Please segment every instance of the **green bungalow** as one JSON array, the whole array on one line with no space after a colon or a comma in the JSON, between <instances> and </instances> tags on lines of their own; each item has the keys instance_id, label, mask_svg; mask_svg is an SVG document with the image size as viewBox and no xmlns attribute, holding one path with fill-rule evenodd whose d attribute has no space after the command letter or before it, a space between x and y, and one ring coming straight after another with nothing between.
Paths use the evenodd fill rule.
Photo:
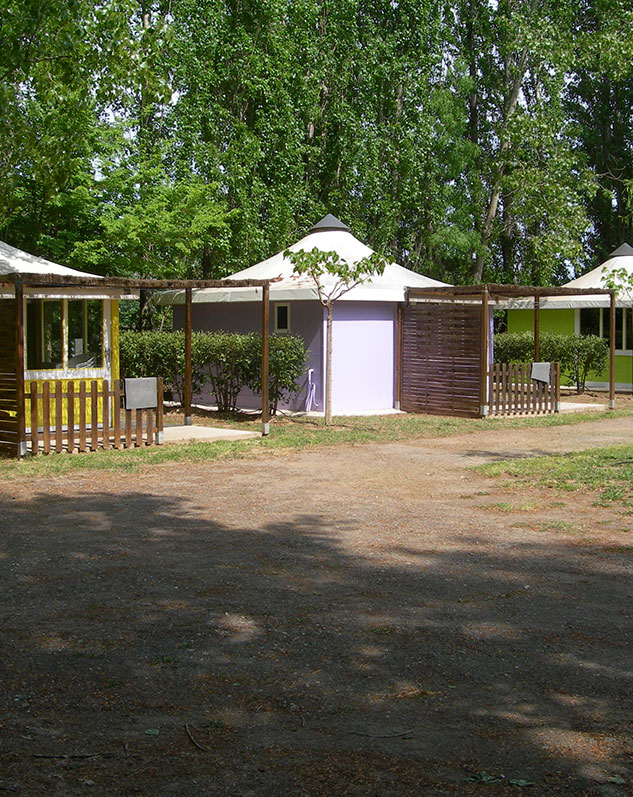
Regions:
<instances>
[{"instance_id":1,"label":"green bungalow","mask_svg":"<svg viewBox=\"0 0 633 797\"><path fill-rule=\"evenodd\" d=\"M610 339L609 295L592 295L542 297L539 304L539 324L541 332L546 331L565 334L591 334ZM621 290L616 300L615 337L615 390L631 390L633 360L632 356L633 342L633 297L630 291ZM582 276L567 283L564 287L572 289L604 289L606 277L622 268L626 274L633 275L633 247L625 243L609 255L604 263ZM509 303L507 317L508 332L532 331L534 327L534 301L517 300ZM594 381L587 381L587 388L607 389L609 385L609 372L606 368Z\"/></svg>"}]
</instances>

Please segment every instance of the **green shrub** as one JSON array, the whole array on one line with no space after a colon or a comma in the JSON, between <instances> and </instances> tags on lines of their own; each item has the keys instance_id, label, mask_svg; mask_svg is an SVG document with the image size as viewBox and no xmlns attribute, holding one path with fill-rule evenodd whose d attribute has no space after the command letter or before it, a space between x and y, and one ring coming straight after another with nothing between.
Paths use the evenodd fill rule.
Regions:
<instances>
[{"instance_id":1,"label":"green shrub","mask_svg":"<svg viewBox=\"0 0 633 797\"><path fill-rule=\"evenodd\" d=\"M579 393L584 391L588 375L592 373L598 375L605 369L609 355L609 346L608 341L597 336L567 335L550 332L542 332L539 339L540 358L544 361L559 362L562 374L575 384ZM506 333L495 335L494 342L494 362L532 362L534 354L534 337L532 332L523 332L519 333Z\"/></svg>"},{"instance_id":2,"label":"green shrub","mask_svg":"<svg viewBox=\"0 0 633 797\"><path fill-rule=\"evenodd\" d=\"M299 381L305 373L305 367L307 359L307 352L301 337L290 335L271 335L269 342L269 390L270 408L273 415L277 410L279 402L288 400L291 396L297 394L303 387ZM261 368L251 369L249 380L246 384L254 392L258 394L261 390ZM260 336L255 336L256 342L253 354L253 360L259 365L261 361L261 340Z\"/></svg>"},{"instance_id":3,"label":"green shrub","mask_svg":"<svg viewBox=\"0 0 633 797\"><path fill-rule=\"evenodd\" d=\"M256 393L261 392L261 336L254 333L244 334L221 332L194 332L192 336L192 385L194 394L200 392L205 384L209 384L219 410L228 411L236 409L238 394L246 386ZM183 331L167 332L146 332L124 331L120 337L120 368L122 378L155 376L163 378L166 393L177 395L182 402L185 364ZM302 339L295 336L271 335L270 340L269 373L270 377L270 403L272 412L276 411L279 401L285 400L301 389L299 381L304 372L307 355Z\"/></svg>"},{"instance_id":4,"label":"green shrub","mask_svg":"<svg viewBox=\"0 0 633 797\"><path fill-rule=\"evenodd\" d=\"M220 332L211 333L200 333L200 362L202 363L219 411L231 411L236 409L238 395L241 389L249 383L253 370L261 366L261 360L257 363L255 355L257 335Z\"/></svg>"},{"instance_id":5,"label":"green shrub","mask_svg":"<svg viewBox=\"0 0 633 797\"><path fill-rule=\"evenodd\" d=\"M185 362L184 351L184 331L171 332L155 331L123 331L120 336L120 368L122 378L150 377L148 376L162 377L166 394L177 395L181 401L183 395ZM197 333L192 336L192 380L194 392L203 385L201 366L196 356Z\"/></svg>"}]
</instances>

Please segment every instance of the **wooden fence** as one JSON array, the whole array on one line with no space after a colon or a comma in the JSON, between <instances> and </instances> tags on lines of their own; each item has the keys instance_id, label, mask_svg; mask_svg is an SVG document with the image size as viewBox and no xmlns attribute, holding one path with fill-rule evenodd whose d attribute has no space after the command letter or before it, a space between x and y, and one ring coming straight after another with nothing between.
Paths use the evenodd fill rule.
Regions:
<instances>
[{"instance_id":1,"label":"wooden fence","mask_svg":"<svg viewBox=\"0 0 633 797\"><path fill-rule=\"evenodd\" d=\"M33 380L25 386L25 398L30 401L30 412L27 416L27 448L32 454L56 452L79 452L147 446L162 443L163 421L163 384L159 378L157 409L124 410L122 406L124 393L121 379L114 381L111 388L108 380L87 382L81 381L76 389L74 382L70 381L65 385L60 381L39 383Z\"/></svg>"},{"instance_id":2,"label":"wooden fence","mask_svg":"<svg viewBox=\"0 0 633 797\"><path fill-rule=\"evenodd\" d=\"M533 380L531 377L532 363L494 363L489 368L489 406L491 415L528 415L558 413L560 404L560 363L551 363L549 383Z\"/></svg>"}]
</instances>

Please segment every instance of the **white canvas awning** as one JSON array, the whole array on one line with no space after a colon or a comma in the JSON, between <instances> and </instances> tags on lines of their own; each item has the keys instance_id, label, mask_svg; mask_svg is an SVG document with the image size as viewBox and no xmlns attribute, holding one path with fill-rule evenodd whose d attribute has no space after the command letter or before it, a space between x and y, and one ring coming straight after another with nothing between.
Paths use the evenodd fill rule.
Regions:
<instances>
[{"instance_id":1,"label":"white canvas awning","mask_svg":"<svg viewBox=\"0 0 633 797\"><path fill-rule=\"evenodd\" d=\"M589 272L567 283L563 287L570 289L577 289L588 290L592 288L603 289L607 287L604 280L615 271L622 269L629 275L633 275L633 248L625 243L609 255L608 259L601 265ZM540 309L546 309L606 308L610 306L610 298L608 294L596 295L587 294L574 296L540 297ZM506 309L531 309L535 306L533 299L510 299L505 304ZM633 307L633 292L629 290L623 290L616 296L616 307Z\"/></svg>"},{"instance_id":2,"label":"white canvas awning","mask_svg":"<svg viewBox=\"0 0 633 797\"><path fill-rule=\"evenodd\" d=\"M87 279L103 281L104 277L63 266L26 252L0 241L0 298L14 297L14 291L10 282L20 276L36 277L41 276L54 283L54 277L60 276L60 285L24 285L24 295L33 298L60 298L71 297L100 299L117 298L136 298L127 291L117 288L112 288L105 285L102 289L92 286L62 285L64 278ZM8 278L3 283L3 277Z\"/></svg>"},{"instance_id":3,"label":"white canvas awning","mask_svg":"<svg viewBox=\"0 0 633 797\"><path fill-rule=\"evenodd\" d=\"M293 264L280 252L270 258L230 276L232 280L246 279L275 280L270 286L270 301L287 301L318 300L318 291L311 277L306 275L298 276L293 273ZM344 294L339 301L403 302L407 287L420 287L443 286L447 284L429 278L393 263L389 263L382 274L371 278ZM354 237L349 229L333 216L328 215L312 228L309 234L287 248L291 251L311 251L315 248L323 252L334 251L350 265L373 254L373 250ZM192 303L235 302L253 302L261 299L262 288L210 288L193 291ZM165 292L158 299L159 304L185 304L185 290ZM324 277L322 283L326 291L335 278Z\"/></svg>"}]
</instances>

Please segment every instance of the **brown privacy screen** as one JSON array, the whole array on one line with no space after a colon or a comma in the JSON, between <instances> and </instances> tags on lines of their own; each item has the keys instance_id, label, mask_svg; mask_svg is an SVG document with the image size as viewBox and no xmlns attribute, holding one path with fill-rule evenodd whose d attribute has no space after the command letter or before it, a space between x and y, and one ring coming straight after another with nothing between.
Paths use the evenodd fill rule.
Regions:
<instances>
[{"instance_id":1,"label":"brown privacy screen","mask_svg":"<svg viewBox=\"0 0 633 797\"><path fill-rule=\"evenodd\" d=\"M0 453L15 455L18 448L18 395L16 337L16 300L12 299L0 299Z\"/></svg>"},{"instance_id":2,"label":"brown privacy screen","mask_svg":"<svg viewBox=\"0 0 633 797\"><path fill-rule=\"evenodd\" d=\"M477 304L419 302L403 307L402 321L401 374L401 407L403 411L445 415L480 417L481 362L481 305Z\"/></svg>"}]
</instances>

